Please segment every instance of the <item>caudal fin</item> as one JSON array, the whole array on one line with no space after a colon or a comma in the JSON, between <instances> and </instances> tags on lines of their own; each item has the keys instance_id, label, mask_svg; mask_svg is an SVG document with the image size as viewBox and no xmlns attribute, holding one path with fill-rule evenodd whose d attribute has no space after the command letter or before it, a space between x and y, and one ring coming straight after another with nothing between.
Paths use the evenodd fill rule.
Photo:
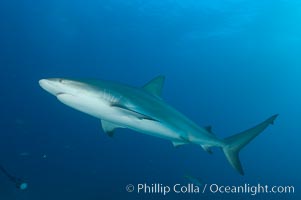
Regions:
<instances>
[{"instance_id":1,"label":"caudal fin","mask_svg":"<svg viewBox=\"0 0 301 200\"><path fill-rule=\"evenodd\" d=\"M224 145L222 148L225 155L227 159L233 168L235 169L242 175L244 174L243 169L241 163L239 159L239 151L263 131L271 124L273 124L278 115L274 115L263 122L254 127L247 130L238 134L231 136L225 139L224 140Z\"/></svg>"}]
</instances>

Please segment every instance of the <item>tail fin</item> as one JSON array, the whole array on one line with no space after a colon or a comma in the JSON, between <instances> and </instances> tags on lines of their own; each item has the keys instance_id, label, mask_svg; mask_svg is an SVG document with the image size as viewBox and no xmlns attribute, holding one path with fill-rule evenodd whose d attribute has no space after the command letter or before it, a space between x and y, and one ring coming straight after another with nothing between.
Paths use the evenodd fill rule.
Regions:
<instances>
[{"instance_id":1,"label":"tail fin","mask_svg":"<svg viewBox=\"0 0 301 200\"><path fill-rule=\"evenodd\" d=\"M224 140L224 145L222 148L225 155L227 159L233 168L237 170L241 175L244 175L243 169L241 163L239 159L239 151L258 135L268 127L268 125L273 124L278 115L274 115L263 122L254 127L247 130L238 134L229 137L225 139Z\"/></svg>"}]
</instances>

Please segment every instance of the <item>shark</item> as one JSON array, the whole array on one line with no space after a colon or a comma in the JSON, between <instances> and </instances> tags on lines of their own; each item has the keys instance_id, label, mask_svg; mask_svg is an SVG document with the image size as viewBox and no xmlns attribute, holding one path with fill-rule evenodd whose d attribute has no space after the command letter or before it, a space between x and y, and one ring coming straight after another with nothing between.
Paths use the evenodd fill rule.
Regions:
<instances>
[{"instance_id":1,"label":"shark","mask_svg":"<svg viewBox=\"0 0 301 200\"><path fill-rule=\"evenodd\" d=\"M278 114L272 116L255 126L246 130L223 139L216 136L212 131L211 126L201 127L167 103L162 98L162 91L165 80L165 76L160 75L152 79L141 87L136 87L121 83L112 81L91 79L85 80L78 79L52 78L43 79L39 80L39 85L45 90L56 97L60 102L77 110L97 118L101 120L102 129L108 136L112 137L117 128L127 128L137 132L164 139L171 141L175 147L188 144L193 144L201 146L207 153L212 153L212 147L216 147L221 148L230 164L239 174L244 175L244 171L239 156L239 151L268 127L277 118Z\"/></svg>"}]
</instances>

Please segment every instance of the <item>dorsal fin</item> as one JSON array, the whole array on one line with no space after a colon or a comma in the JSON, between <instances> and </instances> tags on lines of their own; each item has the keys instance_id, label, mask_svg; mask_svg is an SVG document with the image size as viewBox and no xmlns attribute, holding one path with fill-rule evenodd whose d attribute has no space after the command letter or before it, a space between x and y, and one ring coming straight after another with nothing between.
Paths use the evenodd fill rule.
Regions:
<instances>
[{"instance_id":1,"label":"dorsal fin","mask_svg":"<svg viewBox=\"0 0 301 200\"><path fill-rule=\"evenodd\" d=\"M143 86L143 89L148 92L156 96L161 97L163 87L165 79L165 76L159 75L161 76L158 76L154 78Z\"/></svg>"},{"instance_id":2,"label":"dorsal fin","mask_svg":"<svg viewBox=\"0 0 301 200\"><path fill-rule=\"evenodd\" d=\"M212 130L212 126L205 126L204 129L210 133L214 134L213 133Z\"/></svg>"}]
</instances>

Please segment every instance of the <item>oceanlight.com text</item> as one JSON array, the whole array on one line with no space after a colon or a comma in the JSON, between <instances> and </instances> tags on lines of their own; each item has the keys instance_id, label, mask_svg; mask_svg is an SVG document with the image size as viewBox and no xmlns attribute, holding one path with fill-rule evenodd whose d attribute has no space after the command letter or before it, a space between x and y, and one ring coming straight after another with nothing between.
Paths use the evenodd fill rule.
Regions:
<instances>
[{"instance_id":1,"label":"oceanlight.com text","mask_svg":"<svg viewBox=\"0 0 301 200\"><path fill-rule=\"evenodd\" d=\"M139 194L150 194L167 195L171 193L180 194L203 194L207 193L218 194L246 194L254 196L260 194L295 194L295 187L291 185L283 186L277 185L279 186L275 186L266 185L262 184L252 185L246 183L241 185L228 185L210 184L196 185L192 183L185 184L181 184L177 183L172 185L157 183L148 184L150 183L141 183L134 185L129 183L126 187L126 191L131 193L132 192Z\"/></svg>"},{"instance_id":2,"label":"oceanlight.com text","mask_svg":"<svg viewBox=\"0 0 301 200\"><path fill-rule=\"evenodd\" d=\"M238 186L227 186L215 184L210 184L209 187L209 191L212 193L221 193L236 194L234 193L241 194L249 194L255 196L253 195L262 194L266 194L273 193L271 194L281 193L292 194L296 191L295 190L294 186L277 186L261 185L260 183L256 185L254 185L246 184ZM208 186L207 184L206 188Z\"/></svg>"}]
</instances>

